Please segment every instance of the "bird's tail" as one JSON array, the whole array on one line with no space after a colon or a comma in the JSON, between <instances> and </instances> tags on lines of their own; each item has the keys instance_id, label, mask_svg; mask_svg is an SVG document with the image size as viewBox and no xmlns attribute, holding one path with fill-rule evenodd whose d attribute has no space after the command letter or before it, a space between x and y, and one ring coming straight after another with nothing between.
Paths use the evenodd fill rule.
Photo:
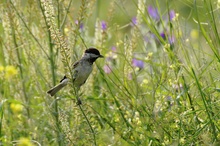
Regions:
<instances>
[{"instance_id":1,"label":"bird's tail","mask_svg":"<svg viewBox=\"0 0 220 146\"><path fill-rule=\"evenodd\" d=\"M46 92L49 94L52 96L53 96L64 87L67 85L68 80L66 79L67 80L62 80L60 83L49 90Z\"/></svg>"}]
</instances>

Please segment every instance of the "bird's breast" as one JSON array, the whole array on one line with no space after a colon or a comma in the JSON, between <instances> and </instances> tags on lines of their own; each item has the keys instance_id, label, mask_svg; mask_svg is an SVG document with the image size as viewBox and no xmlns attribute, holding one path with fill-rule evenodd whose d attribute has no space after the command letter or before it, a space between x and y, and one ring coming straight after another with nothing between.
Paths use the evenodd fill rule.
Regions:
<instances>
[{"instance_id":1,"label":"bird's breast","mask_svg":"<svg viewBox=\"0 0 220 146\"><path fill-rule=\"evenodd\" d=\"M81 63L81 64L76 67L78 68L75 68L76 72L77 75L76 75L74 83L75 85L80 87L83 83L84 84L92 71L92 65L84 63Z\"/></svg>"}]
</instances>

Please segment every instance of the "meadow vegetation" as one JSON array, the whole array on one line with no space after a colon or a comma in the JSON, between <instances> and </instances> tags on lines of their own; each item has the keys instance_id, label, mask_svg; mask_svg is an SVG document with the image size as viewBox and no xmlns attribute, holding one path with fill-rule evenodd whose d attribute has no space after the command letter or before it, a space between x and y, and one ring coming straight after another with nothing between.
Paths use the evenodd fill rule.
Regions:
<instances>
[{"instance_id":1,"label":"meadow vegetation","mask_svg":"<svg viewBox=\"0 0 220 146\"><path fill-rule=\"evenodd\" d=\"M220 0L112 0L108 1L96 0L1 0L0 5L0 145L38 146L55 145L63 146L82 145L117 146L144 145L152 146L159 145L220 145L220 84L219 80L220 66L220 38L219 34L220 24ZM106 58L97 60L92 73L77 95L75 94L72 83L53 97L47 96L46 91L58 83L61 78L70 71L72 63L80 58L85 49L91 47L97 48ZM78 95L82 101L82 105L76 105Z\"/></svg>"}]
</instances>

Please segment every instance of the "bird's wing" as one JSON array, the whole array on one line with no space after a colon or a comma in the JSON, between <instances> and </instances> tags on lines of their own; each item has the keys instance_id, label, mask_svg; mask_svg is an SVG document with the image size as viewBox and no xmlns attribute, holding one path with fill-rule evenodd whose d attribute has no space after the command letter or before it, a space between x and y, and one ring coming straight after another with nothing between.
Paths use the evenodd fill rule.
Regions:
<instances>
[{"instance_id":1,"label":"bird's wing","mask_svg":"<svg viewBox=\"0 0 220 146\"><path fill-rule=\"evenodd\" d=\"M72 72L73 70L72 76L73 74L73 79L77 78L78 74L78 70L76 69L79 64L79 61L78 61L74 63L72 67Z\"/></svg>"},{"instance_id":2,"label":"bird's wing","mask_svg":"<svg viewBox=\"0 0 220 146\"><path fill-rule=\"evenodd\" d=\"M75 62L72 66L72 69L74 69L79 65L79 61Z\"/></svg>"},{"instance_id":3,"label":"bird's wing","mask_svg":"<svg viewBox=\"0 0 220 146\"><path fill-rule=\"evenodd\" d=\"M74 81L76 77L77 77L78 73L78 71L74 69L79 65L79 61L78 61L76 62L72 65L72 69L73 73L72 72L73 78ZM66 79L67 79L67 78L66 74L60 81L60 83Z\"/></svg>"}]
</instances>

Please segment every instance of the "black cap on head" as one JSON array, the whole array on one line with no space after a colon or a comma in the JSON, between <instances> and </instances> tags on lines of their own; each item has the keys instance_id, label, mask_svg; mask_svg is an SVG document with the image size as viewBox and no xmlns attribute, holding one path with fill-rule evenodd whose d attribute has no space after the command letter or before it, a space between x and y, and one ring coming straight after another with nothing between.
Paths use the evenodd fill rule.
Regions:
<instances>
[{"instance_id":1,"label":"black cap on head","mask_svg":"<svg viewBox=\"0 0 220 146\"><path fill-rule=\"evenodd\" d=\"M103 57L100 53L96 48L88 48L90 49L86 49L85 52L85 53L89 53L97 55L100 57Z\"/></svg>"}]
</instances>

